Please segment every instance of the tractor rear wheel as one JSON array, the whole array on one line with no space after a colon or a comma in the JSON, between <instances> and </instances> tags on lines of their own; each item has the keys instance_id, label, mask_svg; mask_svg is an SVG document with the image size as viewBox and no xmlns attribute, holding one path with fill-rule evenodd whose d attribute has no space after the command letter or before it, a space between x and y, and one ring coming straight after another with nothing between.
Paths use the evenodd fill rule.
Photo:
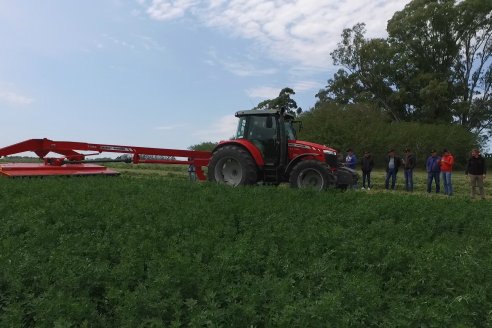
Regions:
<instances>
[{"instance_id":1,"label":"tractor rear wheel","mask_svg":"<svg viewBox=\"0 0 492 328\"><path fill-rule=\"evenodd\" d=\"M249 152L241 147L233 145L229 145L218 149L213 154L208 167L208 180L213 182L224 183L232 186L249 185L256 184L258 177L256 164Z\"/></svg>"},{"instance_id":2,"label":"tractor rear wheel","mask_svg":"<svg viewBox=\"0 0 492 328\"><path fill-rule=\"evenodd\" d=\"M290 175L289 181L291 188L308 188L316 190L326 190L330 185L334 185L335 181L335 178L331 172L328 165L319 161L315 160L305 160L298 163L293 169Z\"/></svg>"}]
</instances>

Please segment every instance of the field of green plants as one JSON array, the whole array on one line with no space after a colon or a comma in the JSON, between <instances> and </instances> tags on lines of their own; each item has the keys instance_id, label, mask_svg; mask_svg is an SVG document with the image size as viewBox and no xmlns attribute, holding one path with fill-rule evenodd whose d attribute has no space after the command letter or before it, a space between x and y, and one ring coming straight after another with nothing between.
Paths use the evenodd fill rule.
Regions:
<instances>
[{"instance_id":1,"label":"field of green plants","mask_svg":"<svg viewBox=\"0 0 492 328\"><path fill-rule=\"evenodd\" d=\"M342 327L492 327L492 201L469 200L465 178L457 173L455 178L456 196L426 195L423 185L418 185L415 193L381 191L383 172L375 173L375 188L369 192L332 190L322 193L278 187L231 188L214 184L189 182L182 168L120 167L123 175L116 177L17 179L0 179L0 327ZM424 178L420 173L417 183Z\"/></svg>"}]
</instances>

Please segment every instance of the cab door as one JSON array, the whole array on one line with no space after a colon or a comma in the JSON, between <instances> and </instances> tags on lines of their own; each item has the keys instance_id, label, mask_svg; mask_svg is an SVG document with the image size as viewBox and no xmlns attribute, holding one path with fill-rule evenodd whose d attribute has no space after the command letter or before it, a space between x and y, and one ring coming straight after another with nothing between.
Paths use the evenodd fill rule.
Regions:
<instances>
[{"instance_id":1,"label":"cab door","mask_svg":"<svg viewBox=\"0 0 492 328\"><path fill-rule=\"evenodd\" d=\"M279 148L278 123L275 117L268 115L249 116L248 132L246 138L249 140L259 149L263 156L266 165L277 165L279 160Z\"/></svg>"}]
</instances>

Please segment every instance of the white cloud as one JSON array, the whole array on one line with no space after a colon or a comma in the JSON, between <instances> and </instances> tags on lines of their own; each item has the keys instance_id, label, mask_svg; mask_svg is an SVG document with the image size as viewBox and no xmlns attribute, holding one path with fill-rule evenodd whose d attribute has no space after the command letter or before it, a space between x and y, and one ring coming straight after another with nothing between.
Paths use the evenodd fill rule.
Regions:
<instances>
[{"instance_id":1,"label":"white cloud","mask_svg":"<svg viewBox=\"0 0 492 328\"><path fill-rule=\"evenodd\" d=\"M147 35L137 34L130 34L123 37L117 37L112 35L106 34L101 34L99 39L94 41L94 47L100 50L104 49L119 48L127 49L131 51L135 51L138 52L142 50L149 51L156 51L161 52L166 49L164 46L153 38ZM90 50L82 49L86 52L90 52Z\"/></svg>"},{"instance_id":2,"label":"white cloud","mask_svg":"<svg viewBox=\"0 0 492 328\"><path fill-rule=\"evenodd\" d=\"M296 63L305 67L324 68L330 66L331 61L330 52L334 50L339 41L343 29L351 27L359 22L365 22L367 27L367 37L385 36L386 21L391 18L396 11L401 10L410 0L300 0L281 1L273 0L153 0L151 4L138 0L147 7L147 12L151 18L161 20L168 20L182 17L188 13L201 21L204 25L223 30L230 35L252 40L272 58L278 61Z\"/></svg>"},{"instance_id":3,"label":"white cloud","mask_svg":"<svg viewBox=\"0 0 492 328\"><path fill-rule=\"evenodd\" d=\"M102 34L102 38L106 39L106 40L115 45L118 46L131 49L135 49L136 48L134 44L126 42L127 41L122 40L110 35L106 34ZM97 47L102 49L103 45L100 47L98 43Z\"/></svg>"},{"instance_id":4,"label":"white cloud","mask_svg":"<svg viewBox=\"0 0 492 328\"><path fill-rule=\"evenodd\" d=\"M277 70L273 68L258 68L248 63L244 62L243 63L239 62L234 62L223 62L224 68L233 74L239 76L260 76L276 74Z\"/></svg>"},{"instance_id":5,"label":"white cloud","mask_svg":"<svg viewBox=\"0 0 492 328\"><path fill-rule=\"evenodd\" d=\"M261 76L272 75L277 73L277 69L273 68L259 68L252 64L251 63L254 58L249 58L243 54L238 54L237 57L233 59L229 58L225 59L220 57L217 53L215 49L209 49L208 54L209 58L204 60L204 62L211 66L219 65L234 75L243 77L248 76ZM238 58L243 58L242 61L237 59Z\"/></svg>"},{"instance_id":6,"label":"white cloud","mask_svg":"<svg viewBox=\"0 0 492 328\"><path fill-rule=\"evenodd\" d=\"M166 48L157 41L151 37L146 35L134 35L134 36L140 43L143 48L148 51L152 50L161 51L165 49Z\"/></svg>"},{"instance_id":7,"label":"white cloud","mask_svg":"<svg viewBox=\"0 0 492 328\"><path fill-rule=\"evenodd\" d=\"M0 89L0 103L3 103L14 106L27 106L33 103L34 99L31 98L7 89Z\"/></svg>"},{"instance_id":8,"label":"white cloud","mask_svg":"<svg viewBox=\"0 0 492 328\"><path fill-rule=\"evenodd\" d=\"M299 81L295 83L292 88L297 92L302 92L312 90L317 90L323 87L323 85L318 82L312 81Z\"/></svg>"},{"instance_id":9,"label":"white cloud","mask_svg":"<svg viewBox=\"0 0 492 328\"><path fill-rule=\"evenodd\" d=\"M192 134L194 137L198 137L202 142L210 141L215 142L223 140L227 140L231 138L235 133L237 126L237 118L233 115L228 115L220 118L214 123L213 123L209 129L198 130Z\"/></svg>"},{"instance_id":10,"label":"white cloud","mask_svg":"<svg viewBox=\"0 0 492 328\"><path fill-rule=\"evenodd\" d=\"M185 14L188 9L198 4L200 2L193 0L153 0L149 8L148 6L147 13L153 18L159 20L168 20L181 17Z\"/></svg>"}]
</instances>

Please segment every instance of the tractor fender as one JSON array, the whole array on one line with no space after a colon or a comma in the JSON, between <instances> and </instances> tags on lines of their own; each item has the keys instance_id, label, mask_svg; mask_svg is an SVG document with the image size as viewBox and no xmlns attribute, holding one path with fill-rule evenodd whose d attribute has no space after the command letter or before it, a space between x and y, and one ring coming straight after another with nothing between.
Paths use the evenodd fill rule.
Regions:
<instances>
[{"instance_id":1,"label":"tractor fender","mask_svg":"<svg viewBox=\"0 0 492 328\"><path fill-rule=\"evenodd\" d=\"M319 154L315 153L303 153L293 158L288 164L285 171L287 176L290 175L290 172L295 165L304 158L307 157L313 157L315 158L319 156Z\"/></svg>"},{"instance_id":2,"label":"tractor fender","mask_svg":"<svg viewBox=\"0 0 492 328\"><path fill-rule=\"evenodd\" d=\"M213 149L212 153L215 153L216 150L225 146L232 145L240 146L250 153L259 168L264 166L264 160L262 155L260 151L254 144L247 140L239 139L238 140L234 140L226 141L220 143Z\"/></svg>"}]
</instances>

